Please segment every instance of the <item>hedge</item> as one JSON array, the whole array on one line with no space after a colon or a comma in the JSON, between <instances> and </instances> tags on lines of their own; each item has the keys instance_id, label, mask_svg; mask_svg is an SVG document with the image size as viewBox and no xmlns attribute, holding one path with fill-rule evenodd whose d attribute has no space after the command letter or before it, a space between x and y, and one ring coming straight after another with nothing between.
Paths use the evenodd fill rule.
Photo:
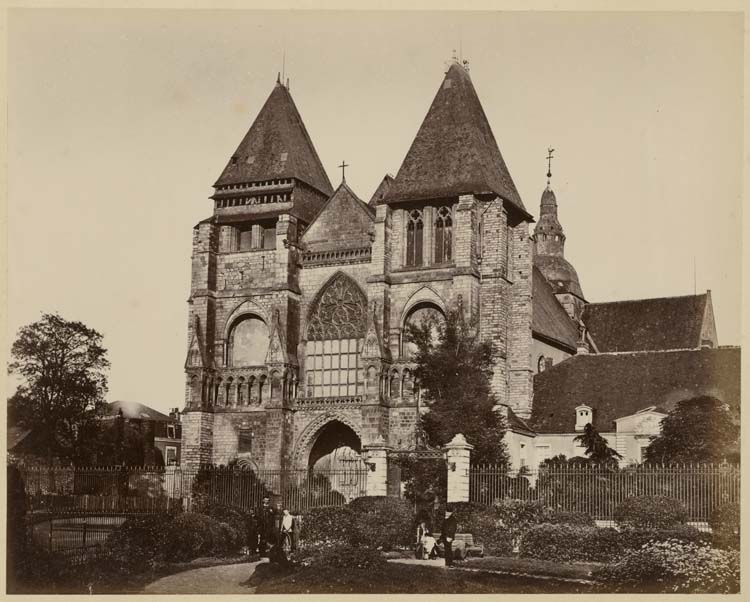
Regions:
<instances>
[{"instance_id":1,"label":"hedge","mask_svg":"<svg viewBox=\"0 0 750 602\"><path fill-rule=\"evenodd\" d=\"M713 533L713 540L716 545L723 548L739 549L740 543L740 503L727 503L716 508L710 517L709 524Z\"/></svg>"},{"instance_id":2,"label":"hedge","mask_svg":"<svg viewBox=\"0 0 750 602\"><path fill-rule=\"evenodd\" d=\"M305 544L313 544L323 542L348 542L354 540L354 514L349 506L325 506L308 509L302 516L300 538Z\"/></svg>"},{"instance_id":3,"label":"hedge","mask_svg":"<svg viewBox=\"0 0 750 602\"><path fill-rule=\"evenodd\" d=\"M353 515L354 538L350 543L378 549L388 550L401 545L413 545L415 536L415 517L413 505L405 499L386 496L367 496L354 499L348 506Z\"/></svg>"},{"instance_id":4,"label":"hedge","mask_svg":"<svg viewBox=\"0 0 750 602\"><path fill-rule=\"evenodd\" d=\"M486 554L499 556L511 554L513 550L513 542L508 529L504 527L498 512L493 507L471 502L453 504L457 525L458 533L471 533L474 537L474 543L483 545Z\"/></svg>"},{"instance_id":5,"label":"hedge","mask_svg":"<svg viewBox=\"0 0 750 602\"><path fill-rule=\"evenodd\" d=\"M682 502L674 498L663 496L633 496L626 499L617 506L614 513L615 521L622 527L645 528L668 528L686 523L688 516L687 510Z\"/></svg>"},{"instance_id":6,"label":"hedge","mask_svg":"<svg viewBox=\"0 0 750 602\"><path fill-rule=\"evenodd\" d=\"M652 542L677 541L688 543L703 543L708 540L708 536L691 527L681 526L670 529L650 530L628 529L619 532L615 529L555 524L542 524L531 527L522 537L519 546L520 555L524 557L564 562L569 561L583 561L606 562L618 559L629 551L637 549Z\"/></svg>"}]
</instances>

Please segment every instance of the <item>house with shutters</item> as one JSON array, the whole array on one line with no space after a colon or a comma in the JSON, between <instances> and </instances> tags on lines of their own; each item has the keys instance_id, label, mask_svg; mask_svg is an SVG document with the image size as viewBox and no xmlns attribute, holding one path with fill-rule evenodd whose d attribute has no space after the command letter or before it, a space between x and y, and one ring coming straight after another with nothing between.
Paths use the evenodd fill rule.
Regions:
<instances>
[{"instance_id":1,"label":"house with shutters","mask_svg":"<svg viewBox=\"0 0 750 602\"><path fill-rule=\"evenodd\" d=\"M621 406L621 396L605 399L583 395L562 376L572 370L574 380L607 368L614 378L640 366L623 357L649 353L726 354L717 348L710 293L696 297L608 304L588 303L574 267L564 256L565 239L549 174L537 221L520 198L465 65L454 61L446 70L432 102L396 175L386 174L369 200L362 199L343 179L333 188L287 86L278 80L262 108L215 182L211 215L194 226L181 455L183 465L238 463L258 468L308 468L357 462L366 448L376 445L404 451L415 446L419 412L425 411L413 376L412 349L404 334L408 324L441 319L456 307L479 322L480 336L498 349L491 386L509 426L508 442L515 464L533 462L547 453L540 437L566 436L577 431L576 408L587 406L593 421L621 421L623 428L638 430L626 417L646 410L656 417L668 406L645 393ZM661 331L681 324L673 340ZM554 390L571 387L558 401ZM620 358L609 368L609 356Z\"/></svg>"}]
</instances>

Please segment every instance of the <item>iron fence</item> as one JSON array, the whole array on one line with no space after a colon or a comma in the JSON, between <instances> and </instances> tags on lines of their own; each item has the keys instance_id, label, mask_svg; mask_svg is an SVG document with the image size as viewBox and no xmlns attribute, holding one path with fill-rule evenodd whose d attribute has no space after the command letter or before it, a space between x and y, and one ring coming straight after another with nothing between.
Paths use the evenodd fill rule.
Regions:
<instances>
[{"instance_id":1,"label":"iron fence","mask_svg":"<svg viewBox=\"0 0 750 602\"><path fill-rule=\"evenodd\" d=\"M366 494L367 468L358 466L348 469L324 470L253 470L249 468L229 467L49 467L19 467L25 484L29 509L34 513L94 515L113 515L189 511L206 504L231 505L248 509L260 506L263 497L268 496L295 514L311 507L327 505L341 505Z\"/></svg>"},{"instance_id":2,"label":"iron fence","mask_svg":"<svg viewBox=\"0 0 750 602\"><path fill-rule=\"evenodd\" d=\"M622 468L609 468L593 466L551 466L521 473L510 473L506 467L491 465L471 466L470 471L470 501L486 504L505 499L539 500L548 506L562 510L585 512L598 521L613 522L615 508L627 497L646 495L660 495L679 499L687 509L689 522L706 523L715 508L723 504L740 501L740 466L727 464L702 464L673 466L640 465Z\"/></svg>"}]
</instances>

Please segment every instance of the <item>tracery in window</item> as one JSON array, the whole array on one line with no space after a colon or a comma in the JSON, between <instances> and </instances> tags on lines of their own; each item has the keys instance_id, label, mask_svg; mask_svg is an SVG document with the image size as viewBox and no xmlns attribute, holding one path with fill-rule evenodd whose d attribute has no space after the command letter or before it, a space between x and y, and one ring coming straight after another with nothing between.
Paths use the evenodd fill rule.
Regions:
<instances>
[{"instance_id":1,"label":"tracery in window","mask_svg":"<svg viewBox=\"0 0 750 602\"><path fill-rule=\"evenodd\" d=\"M344 396L362 394L364 389L364 370L360 363L360 354L366 327L366 315L367 301L365 296L353 280L344 274L339 274L330 281L312 308L307 332L306 355L306 395L313 397Z\"/></svg>"},{"instance_id":2,"label":"tracery in window","mask_svg":"<svg viewBox=\"0 0 750 602\"><path fill-rule=\"evenodd\" d=\"M452 212L450 207L440 207L436 212L434 226L434 263L449 263L452 259Z\"/></svg>"},{"instance_id":3,"label":"tracery in window","mask_svg":"<svg viewBox=\"0 0 750 602\"><path fill-rule=\"evenodd\" d=\"M421 266L423 263L423 233L424 227L423 218L423 214L421 210L414 210L409 213L407 228L406 261L406 266Z\"/></svg>"}]
</instances>

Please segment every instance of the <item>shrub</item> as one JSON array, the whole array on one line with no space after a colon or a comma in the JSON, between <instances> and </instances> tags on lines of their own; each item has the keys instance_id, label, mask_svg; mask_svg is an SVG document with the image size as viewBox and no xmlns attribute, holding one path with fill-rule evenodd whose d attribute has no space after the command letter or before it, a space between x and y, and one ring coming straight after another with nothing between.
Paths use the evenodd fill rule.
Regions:
<instances>
[{"instance_id":1,"label":"shrub","mask_svg":"<svg viewBox=\"0 0 750 602\"><path fill-rule=\"evenodd\" d=\"M513 543L508 529L504 527L497 512L493 507L470 502L453 504L457 525L458 532L473 534L475 543L484 545L485 553L499 556L511 554L513 550Z\"/></svg>"},{"instance_id":2,"label":"shrub","mask_svg":"<svg viewBox=\"0 0 750 602\"><path fill-rule=\"evenodd\" d=\"M718 547L739 549L740 541L740 503L728 503L718 507L713 511L709 520L709 524L713 533L713 541Z\"/></svg>"},{"instance_id":3,"label":"shrub","mask_svg":"<svg viewBox=\"0 0 750 602\"><path fill-rule=\"evenodd\" d=\"M594 520L587 512L573 511L569 511L550 509L544 518L544 522L552 524L560 524L569 525L588 526L593 527L597 525Z\"/></svg>"},{"instance_id":4,"label":"shrub","mask_svg":"<svg viewBox=\"0 0 750 602\"><path fill-rule=\"evenodd\" d=\"M630 551L618 562L594 571L593 576L607 585L608 589L619 592L671 593L735 593L739 591L739 552L715 549L706 544L687 543L671 540L646 544L642 548Z\"/></svg>"},{"instance_id":5,"label":"shrub","mask_svg":"<svg viewBox=\"0 0 750 602\"><path fill-rule=\"evenodd\" d=\"M232 527L234 533L234 537L237 541L236 546L228 548L233 551L246 544L250 527L249 523L252 519L249 513L241 508L222 505L216 505L214 506L208 506L203 513L215 519L220 523L225 523Z\"/></svg>"},{"instance_id":6,"label":"shrub","mask_svg":"<svg viewBox=\"0 0 750 602\"><path fill-rule=\"evenodd\" d=\"M687 510L680 500L664 496L633 496L626 499L615 508L614 518L621 527L630 527L639 528L643 527L654 528L668 528L685 523L687 519Z\"/></svg>"},{"instance_id":7,"label":"shrub","mask_svg":"<svg viewBox=\"0 0 750 602\"><path fill-rule=\"evenodd\" d=\"M679 525L668 529L623 529L620 533L620 539L623 551L631 549L637 549L650 542L661 542L671 540L696 543L709 543L711 538L708 534L700 532L698 529L687 525Z\"/></svg>"},{"instance_id":8,"label":"shrub","mask_svg":"<svg viewBox=\"0 0 750 602\"><path fill-rule=\"evenodd\" d=\"M534 525L542 523L550 510L540 501L534 501L510 499L496 500L493 506L502 525L508 530L514 546L518 544L523 534Z\"/></svg>"},{"instance_id":9,"label":"shrub","mask_svg":"<svg viewBox=\"0 0 750 602\"><path fill-rule=\"evenodd\" d=\"M562 562L571 561L608 561L619 557L621 550L621 545L618 532L613 529L600 529L596 527L546 523L530 527L520 539L519 550L521 557L532 558Z\"/></svg>"},{"instance_id":10,"label":"shrub","mask_svg":"<svg viewBox=\"0 0 750 602\"><path fill-rule=\"evenodd\" d=\"M319 549L305 564L315 567L324 568L374 570L378 570L386 566L387 562L380 552L369 547L346 545L340 545L326 546Z\"/></svg>"},{"instance_id":11,"label":"shrub","mask_svg":"<svg viewBox=\"0 0 750 602\"><path fill-rule=\"evenodd\" d=\"M348 543L379 549L387 550L400 545L409 545L413 544L415 518L412 504L406 500L400 498L384 496L371 496L357 498L350 503L348 507L353 514L353 539Z\"/></svg>"},{"instance_id":12,"label":"shrub","mask_svg":"<svg viewBox=\"0 0 750 602\"><path fill-rule=\"evenodd\" d=\"M171 524L175 520L172 515L152 515L128 518L108 537L105 546L111 560L110 564L120 572L135 573L145 572L154 566L161 559Z\"/></svg>"},{"instance_id":13,"label":"shrub","mask_svg":"<svg viewBox=\"0 0 750 602\"><path fill-rule=\"evenodd\" d=\"M308 509L302 516L300 538L307 544L312 544L320 542L346 542L353 539L353 522L354 518L352 510L346 506L325 506Z\"/></svg>"},{"instance_id":14,"label":"shrub","mask_svg":"<svg viewBox=\"0 0 750 602\"><path fill-rule=\"evenodd\" d=\"M180 514L170 522L167 537L168 541L164 544L164 556L169 561L178 562L189 561L199 557L212 555L215 550L222 552L222 545L219 539L221 535L221 529L217 520L206 515L191 513Z\"/></svg>"}]
</instances>

